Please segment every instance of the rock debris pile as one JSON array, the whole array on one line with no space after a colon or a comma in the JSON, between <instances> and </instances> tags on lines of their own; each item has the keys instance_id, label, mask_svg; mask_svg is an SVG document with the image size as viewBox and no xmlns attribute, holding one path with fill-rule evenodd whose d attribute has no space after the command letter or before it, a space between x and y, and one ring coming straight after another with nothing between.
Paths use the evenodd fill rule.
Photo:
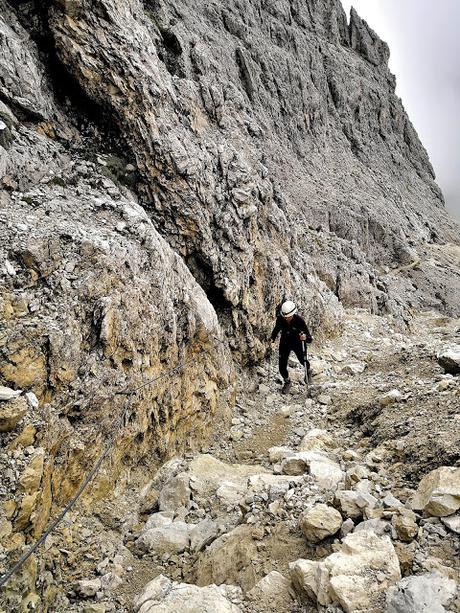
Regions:
<instances>
[{"instance_id":1,"label":"rock debris pile","mask_svg":"<svg viewBox=\"0 0 460 613\"><path fill-rule=\"evenodd\" d=\"M293 396L281 395L270 364L258 368L240 382L233 427L215 432L215 442L201 452L177 456L162 465L147 483L106 503L102 501L89 517L83 512L71 516L65 526L48 540L42 563L59 555L61 572L70 587L56 599L53 610L97 613L124 612L223 611L249 613L306 611L408 613L455 612L459 604L460 464L434 465L428 448L419 448L420 470L415 473L411 461L404 459L401 436L378 434L376 444L356 418L354 401L364 401L358 390L367 395L366 406L374 406L376 429L383 411L407 412L415 431L426 410L431 409L431 430L440 436L450 422L449 442L459 448L460 428L449 410L450 403L458 407L460 381L437 366L437 356L447 331L458 328L459 321L440 320L436 314L425 314L412 322L412 333L397 332L393 322L361 312L349 313L348 335L323 344L320 353L312 355L313 382L307 396L300 366L292 362ZM13 462L12 480L17 479L17 487L32 492L43 470L43 450L17 441L16 450L1 456ZM399 364L400 350L418 346L422 337L425 356L415 373ZM432 370L431 390L439 390L439 383L450 382L436 394L412 386L412 377L423 380L427 368ZM1 412L24 397L6 388L2 389ZM28 418L23 414L20 421L9 426L11 437ZM386 355L371 353L374 342L386 347ZM445 410L433 415L434 404L441 396ZM412 395L418 393L416 405L419 415L411 411ZM349 364L361 364L351 376ZM380 361L387 359L386 367L380 371ZM406 435L408 448L412 445L410 434Z\"/></svg>"}]
</instances>

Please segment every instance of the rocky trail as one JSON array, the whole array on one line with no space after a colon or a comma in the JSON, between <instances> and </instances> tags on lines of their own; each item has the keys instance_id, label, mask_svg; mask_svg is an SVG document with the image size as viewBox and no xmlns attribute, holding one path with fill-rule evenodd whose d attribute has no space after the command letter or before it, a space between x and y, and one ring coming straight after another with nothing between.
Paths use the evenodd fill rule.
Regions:
<instances>
[{"instance_id":1,"label":"rocky trail","mask_svg":"<svg viewBox=\"0 0 460 613\"><path fill-rule=\"evenodd\" d=\"M459 610L460 456L460 379L442 369L436 358L438 352L459 342L460 322L431 312L415 315L405 330L391 320L357 310L347 312L343 335L311 346L313 381L308 391L302 382L303 372L295 360L291 364L292 389L290 395L282 395L276 376L275 358L240 376L232 421L218 423L209 444L197 452L172 458L157 470L146 465L134 469L127 487L104 498L94 507L79 505L46 541L38 559L39 582L53 612L116 613L132 611L143 613L190 611L216 613L353 612L424 613ZM30 463L40 456L40 450L10 444L1 462ZM18 602L17 589L6 595L4 610L42 610L38 598Z\"/></svg>"}]
</instances>

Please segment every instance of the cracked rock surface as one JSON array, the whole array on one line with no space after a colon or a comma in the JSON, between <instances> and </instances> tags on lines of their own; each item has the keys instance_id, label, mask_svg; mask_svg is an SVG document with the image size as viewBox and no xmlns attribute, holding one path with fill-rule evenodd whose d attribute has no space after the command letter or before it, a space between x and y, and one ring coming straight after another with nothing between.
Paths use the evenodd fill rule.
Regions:
<instances>
[{"instance_id":1,"label":"cracked rock surface","mask_svg":"<svg viewBox=\"0 0 460 613\"><path fill-rule=\"evenodd\" d=\"M395 93L395 80L388 69L389 48L353 10L348 22L338 0L269 1L59 0L0 2L0 522L0 572L4 573L69 502L102 454L108 454L96 478L70 513L0 595L0 611L116 613L196 609L228 612L380 610L405 607L404 590L417 602L426 598L418 577L426 575L433 611L458 609L458 367L460 284L459 226L447 215L428 157ZM285 295L295 299L313 331L313 382L307 398L294 360L292 396L279 396L275 360L266 352L276 307ZM360 543L373 543L374 556L360 559Z\"/></svg>"}]
</instances>

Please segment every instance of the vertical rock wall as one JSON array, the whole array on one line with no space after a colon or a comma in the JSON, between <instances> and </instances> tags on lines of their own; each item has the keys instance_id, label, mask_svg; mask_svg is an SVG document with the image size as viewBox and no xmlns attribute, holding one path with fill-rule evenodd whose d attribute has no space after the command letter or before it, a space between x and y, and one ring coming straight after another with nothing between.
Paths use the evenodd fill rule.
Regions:
<instances>
[{"instance_id":1,"label":"vertical rock wall","mask_svg":"<svg viewBox=\"0 0 460 613\"><path fill-rule=\"evenodd\" d=\"M336 296L348 305L400 310L384 285L377 283L375 266L403 265L415 260L416 245L459 238L445 211L429 160L394 90L394 78L387 69L388 48L353 11L349 27L339 2L275 3L245 2L177 3L103 0L96 9L89 3L56 3L50 12L50 25L60 59L87 94L109 114L120 129L135 158L143 181L139 188L143 204L162 233L181 256L207 292L225 326L244 355L259 354L275 306L286 292L308 305L311 323L333 328L337 322Z\"/></svg>"}]
</instances>

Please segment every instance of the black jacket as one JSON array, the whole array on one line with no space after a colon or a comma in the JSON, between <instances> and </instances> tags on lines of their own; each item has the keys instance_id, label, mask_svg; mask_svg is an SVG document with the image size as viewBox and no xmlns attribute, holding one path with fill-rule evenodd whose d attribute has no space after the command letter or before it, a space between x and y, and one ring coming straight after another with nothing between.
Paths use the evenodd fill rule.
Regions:
<instances>
[{"instance_id":1,"label":"black jacket","mask_svg":"<svg viewBox=\"0 0 460 613\"><path fill-rule=\"evenodd\" d=\"M306 343L312 343L312 337L304 320L300 315L295 314L289 323L284 317L280 316L277 317L275 326L272 333L271 338L274 341L281 330L281 337L280 342L283 344L288 344L293 345L300 342L300 333L306 333Z\"/></svg>"}]
</instances>

